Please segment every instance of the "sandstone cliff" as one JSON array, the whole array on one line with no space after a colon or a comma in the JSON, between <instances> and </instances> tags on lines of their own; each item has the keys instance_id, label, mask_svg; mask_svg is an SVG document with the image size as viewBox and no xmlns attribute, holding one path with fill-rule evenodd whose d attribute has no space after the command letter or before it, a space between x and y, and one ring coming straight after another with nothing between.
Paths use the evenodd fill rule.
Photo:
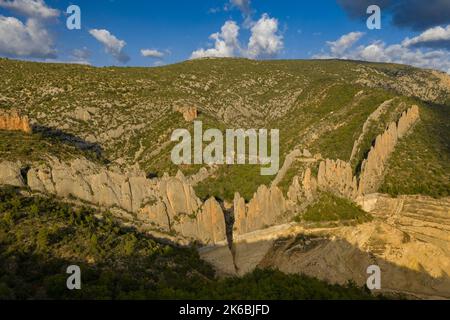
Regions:
<instances>
[{"instance_id":1,"label":"sandstone cliff","mask_svg":"<svg viewBox=\"0 0 450 320\"><path fill-rule=\"evenodd\" d=\"M194 121L198 116L198 109L195 107L180 107L176 108L176 111L182 114L185 121L190 122Z\"/></svg>"},{"instance_id":2,"label":"sandstone cliff","mask_svg":"<svg viewBox=\"0 0 450 320\"><path fill-rule=\"evenodd\" d=\"M31 126L29 120L27 116L21 116L18 111L14 110L7 111L3 110L0 110L0 130L17 131L21 131L27 133L31 133L32 131Z\"/></svg>"}]
</instances>

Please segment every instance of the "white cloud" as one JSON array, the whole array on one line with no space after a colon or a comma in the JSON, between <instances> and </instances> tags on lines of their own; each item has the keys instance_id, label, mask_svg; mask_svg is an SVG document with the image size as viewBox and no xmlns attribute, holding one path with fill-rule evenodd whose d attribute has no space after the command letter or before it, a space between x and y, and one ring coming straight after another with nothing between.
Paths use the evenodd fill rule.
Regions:
<instances>
[{"instance_id":1,"label":"white cloud","mask_svg":"<svg viewBox=\"0 0 450 320\"><path fill-rule=\"evenodd\" d=\"M141 55L145 57L156 58L161 58L165 56L165 53L154 49L141 49Z\"/></svg>"},{"instance_id":2,"label":"white cloud","mask_svg":"<svg viewBox=\"0 0 450 320\"><path fill-rule=\"evenodd\" d=\"M409 39L405 39L402 43L389 45L381 41L376 41L367 45L362 45L355 48L348 47L343 52L337 51L333 52L332 47L329 41L330 52L323 54L313 56L313 58L324 59L336 58L341 59L361 60L365 61L395 63L411 65L416 67L442 70L450 73L450 52L446 50L424 50L411 48L408 44Z\"/></svg>"},{"instance_id":3,"label":"white cloud","mask_svg":"<svg viewBox=\"0 0 450 320\"><path fill-rule=\"evenodd\" d=\"M36 58L43 59L56 57L53 38L46 26L47 19L56 18L61 14L58 10L48 7L43 0L0 0L0 7L26 17L25 23L14 17L7 17L0 15L0 54L11 57L32 58Z\"/></svg>"},{"instance_id":4,"label":"white cloud","mask_svg":"<svg viewBox=\"0 0 450 320\"><path fill-rule=\"evenodd\" d=\"M418 36L411 39L408 38L404 40L402 44L405 46L411 46L434 47L441 47L450 48L450 24L445 28L440 26L433 28L428 29Z\"/></svg>"},{"instance_id":5,"label":"white cloud","mask_svg":"<svg viewBox=\"0 0 450 320\"><path fill-rule=\"evenodd\" d=\"M263 14L263 15L254 25L251 29L251 35L248 46L247 56L251 58L257 58L274 57L282 50L284 46L283 41L283 37L279 35L278 24L278 20L274 18L270 18L267 14Z\"/></svg>"},{"instance_id":6,"label":"white cloud","mask_svg":"<svg viewBox=\"0 0 450 320\"><path fill-rule=\"evenodd\" d=\"M342 37L335 41L327 42L328 46L329 46L332 53L337 55L341 55L342 54L348 49L354 45L354 44L365 34L361 32L352 32L350 33L342 36Z\"/></svg>"},{"instance_id":7,"label":"white cloud","mask_svg":"<svg viewBox=\"0 0 450 320\"><path fill-rule=\"evenodd\" d=\"M122 51L126 45L126 41L120 40L112 34L106 29L93 29L88 32L94 37L94 38L104 45L105 51L113 56L118 62L123 63L127 63L130 59L127 54Z\"/></svg>"},{"instance_id":8,"label":"white cloud","mask_svg":"<svg viewBox=\"0 0 450 320\"><path fill-rule=\"evenodd\" d=\"M54 18L58 17L60 13L59 10L48 7L43 0L0 0L0 7L13 11L24 16L39 19L47 19Z\"/></svg>"},{"instance_id":9,"label":"white cloud","mask_svg":"<svg viewBox=\"0 0 450 320\"><path fill-rule=\"evenodd\" d=\"M46 28L37 19L28 19L25 24L19 20L13 17L8 17L0 16L0 54L13 57L44 58L56 58L56 51L53 46L53 40Z\"/></svg>"},{"instance_id":10,"label":"white cloud","mask_svg":"<svg viewBox=\"0 0 450 320\"><path fill-rule=\"evenodd\" d=\"M235 22L230 20L225 23L222 27L220 33L215 33L210 36L210 39L214 40L215 42L214 48L206 49L201 49L194 51L191 55L191 59L194 59L208 57L235 57L235 52L239 50L239 44L238 39L239 31L239 27Z\"/></svg>"},{"instance_id":11,"label":"white cloud","mask_svg":"<svg viewBox=\"0 0 450 320\"><path fill-rule=\"evenodd\" d=\"M210 57L230 57L243 56L253 59L274 57L284 48L283 37L279 34L278 25L278 20L274 18L270 18L267 14L263 14L261 18L251 27L251 34L247 48L241 48L239 41L239 27L236 22L231 20L226 22L221 28L221 32L212 34L209 38L215 41L213 48L207 49L201 49L194 51L191 55L191 59Z\"/></svg>"}]
</instances>

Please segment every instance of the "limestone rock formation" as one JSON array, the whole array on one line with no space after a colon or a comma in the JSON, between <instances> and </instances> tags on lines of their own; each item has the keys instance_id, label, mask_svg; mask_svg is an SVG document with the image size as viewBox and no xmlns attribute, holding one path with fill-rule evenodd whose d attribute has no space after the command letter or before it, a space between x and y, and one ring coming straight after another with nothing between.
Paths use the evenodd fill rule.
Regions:
<instances>
[{"instance_id":1,"label":"limestone rock formation","mask_svg":"<svg viewBox=\"0 0 450 320\"><path fill-rule=\"evenodd\" d=\"M27 133L31 133L32 129L28 117L20 115L18 111L14 110L6 111L4 110L0 110L0 130L17 131L21 131Z\"/></svg>"},{"instance_id":2,"label":"limestone rock formation","mask_svg":"<svg viewBox=\"0 0 450 320\"><path fill-rule=\"evenodd\" d=\"M357 153L360 149L360 146L365 136L369 130L370 125L374 122L379 120L380 116L387 112L388 108L391 106L392 102L395 99L392 99L385 101L368 117L363 126L362 132L358 139L354 142L354 144L351 155L350 160L350 162L354 159Z\"/></svg>"},{"instance_id":3,"label":"limestone rock formation","mask_svg":"<svg viewBox=\"0 0 450 320\"><path fill-rule=\"evenodd\" d=\"M118 169L103 167L83 159L77 159L69 163L51 158L48 163L32 165L23 179L20 164L5 162L1 164L0 183L21 186L28 185L31 190L58 195L66 198L73 197L103 207L115 207L134 214L142 222L151 224L163 231L177 231L182 235L206 243L217 243L226 239L225 215L220 205L215 199L210 199L204 203L197 197L193 188L193 179L188 179L180 172L174 177L165 176L159 179L148 179L144 172L137 169L122 171ZM234 236L242 235L288 221L291 213L296 213L308 203L314 200L317 190L327 191L349 199L354 200L360 195L375 192L383 174L385 163L392 152L398 139L404 136L419 117L418 107L414 106L402 115L398 123L392 123L386 132L379 136L368 157L364 162L358 191L357 178L353 176L351 165L345 161L328 159L320 162L317 179L313 177L310 167L294 179L289 189L287 199L276 185L269 187L261 185L248 204L236 193L234 201ZM202 177L208 176L206 169L198 174Z\"/></svg>"},{"instance_id":4,"label":"limestone rock formation","mask_svg":"<svg viewBox=\"0 0 450 320\"><path fill-rule=\"evenodd\" d=\"M147 179L144 173L138 170L130 170L124 173L117 169L108 169L97 165L84 159L77 159L69 163L52 158L49 163L36 165L30 168L27 173L27 185L22 177L20 164L9 162L0 162L0 184L5 184L21 187L28 186L31 190L55 195L65 198L71 197L103 207L110 208L115 207L136 214L137 218L143 222L154 224L157 228L167 232L173 230L178 231L182 235L206 243L217 243L226 239L225 217L220 205L215 199L210 199L204 203L196 196L192 186L180 171L175 178L166 175L160 179Z\"/></svg>"},{"instance_id":5,"label":"limestone rock formation","mask_svg":"<svg viewBox=\"0 0 450 320\"><path fill-rule=\"evenodd\" d=\"M324 191L328 191L336 194L350 199L354 198L357 194L357 182L356 177L353 176L352 169L350 164L344 161L338 160L336 161L327 159L327 160L321 162L319 168L317 180L318 182L318 188Z\"/></svg>"},{"instance_id":6,"label":"limestone rock formation","mask_svg":"<svg viewBox=\"0 0 450 320\"><path fill-rule=\"evenodd\" d=\"M175 110L178 112L182 114L185 121L190 122L194 121L198 116L198 111L197 107L179 107Z\"/></svg>"},{"instance_id":7,"label":"limestone rock formation","mask_svg":"<svg viewBox=\"0 0 450 320\"><path fill-rule=\"evenodd\" d=\"M246 206L243 199L236 193L234 201L235 215L235 221L234 230L235 234L243 234L267 227L273 225L287 209L287 204L282 192L278 187L274 186L269 188L263 184L258 189L254 196Z\"/></svg>"},{"instance_id":8,"label":"limestone rock formation","mask_svg":"<svg viewBox=\"0 0 450 320\"><path fill-rule=\"evenodd\" d=\"M243 275L259 267L276 268L287 273L301 273L335 283L345 284L350 279L363 286L367 279L367 268L371 265L378 265L382 271L382 291L410 294L420 297L431 297L450 298L450 198L438 199L416 196L403 196L394 199L383 195L370 195L359 199L360 204L370 202L370 212L375 216L373 221L355 226L307 228L297 224L278 225L267 229L241 235L234 237L234 261L216 258L226 256L227 247L218 246L213 250L201 251L201 257L212 264L219 270L226 270L229 275Z\"/></svg>"},{"instance_id":9,"label":"limestone rock formation","mask_svg":"<svg viewBox=\"0 0 450 320\"><path fill-rule=\"evenodd\" d=\"M288 195L288 199L294 203L305 201L311 201L313 198L317 189L317 179L312 176L311 168L307 168L300 178L300 176L295 176L291 185L289 188L287 195Z\"/></svg>"},{"instance_id":10,"label":"limestone rock formation","mask_svg":"<svg viewBox=\"0 0 450 320\"><path fill-rule=\"evenodd\" d=\"M419 118L419 110L418 106L412 106L410 109L404 112L397 123L391 123L386 131L377 137L374 145L371 149L366 160L363 161L361 172L359 186L359 194L368 194L376 192L382 181L386 162L393 151L398 140L403 137Z\"/></svg>"},{"instance_id":11,"label":"limestone rock formation","mask_svg":"<svg viewBox=\"0 0 450 320\"><path fill-rule=\"evenodd\" d=\"M213 198L209 198L203 205L200 211L195 215L195 219L185 215L181 216L178 224L176 225L175 230L183 235L197 240L204 244L215 244L226 240L226 226L224 213L219 203Z\"/></svg>"},{"instance_id":12,"label":"limestone rock formation","mask_svg":"<svg viewBox=\"0 0 450 320\"><path fill-rule=\"evenodd\" d=\"M0 185L7 185L19 187L23 187L25 184L23 178L21 174L21 168L19 164L7 161L2 161L4 162L0 162Z\"/></svg>"}]
</instances>

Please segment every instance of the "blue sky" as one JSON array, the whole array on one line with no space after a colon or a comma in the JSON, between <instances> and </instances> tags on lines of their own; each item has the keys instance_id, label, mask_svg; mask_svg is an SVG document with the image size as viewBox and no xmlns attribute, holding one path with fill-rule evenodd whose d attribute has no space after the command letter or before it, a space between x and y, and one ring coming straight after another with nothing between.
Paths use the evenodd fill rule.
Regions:
<instances>
[{"instance_id":1,"label":"blue sky","mask_svg":"<svg viewBox=\"0 0 450 320\"><path fill-rule=\"evenodd\" d=\"M450 0L419 1L415 0L380 0L376 1L328 0L305 1L285 0L168 0L164 1L146 0L81 0L77 1L53 0L0 0L0 56L38 61L81 62L99 66L111 65L150 66L174 63L195 57L212 56L238 56L256 59L289 59L334 58L397 62L450 71ZM369 5L378 3L381 10L382 30L369 30L365 24L369 16L365 11ZM73 3L81 8L81 30L70 30L66 29L67 7ZM424 15L424 3L434 4L433 10ZM142 54L142 49L147 49L147 57ZM411 14L411 21L403 17ZM417 25L418 17L422 23Z\"/></svg>"}]
</instances>

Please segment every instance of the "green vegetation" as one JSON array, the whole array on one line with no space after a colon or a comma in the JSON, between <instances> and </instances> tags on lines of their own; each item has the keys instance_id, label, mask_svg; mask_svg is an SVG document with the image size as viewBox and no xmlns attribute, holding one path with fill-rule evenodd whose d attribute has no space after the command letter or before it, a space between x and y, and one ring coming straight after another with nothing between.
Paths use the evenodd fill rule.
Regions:
<instances>
[{"instance_id":1,"label":"green vegetation","mask_svg":"<svg viewBox=\"0 0 450 320\"><path fill-rule=\"evenodd\" d=\"M315 203L308 207L305 213L296 217L296 221L317 222L353 221L360 223L366 222L371 220L371 216L360 208L348 200L336 196L329 193L322 193L315 202Z\"/></svg>"},{"instance_id":2,"label":"green vegetation","mask_svg":"<svg viewBox=\"0 0 450 320\"><path fill-rule=\"evenodd\" d=\"M300 60L255 61L244 59L199 59L157 68L123 68L111 67L99 68L78 65L46 64L0 59L0 108L17 108L40 125L51 128L64 128L65 134L96 142L102 151L102 158L128 166L138 163L151 176L161 176L166 172L172 175L180 170L187 176L200 170L200 165L175 166L170 160L170 152L175 143L169 142L173 130L180 128L192 129L192 123L187 122L175 110L179 107L196 106L200 113L199 118L206 127L225 128L263 128L280 130L280 166L288 153L296 147L310 150L313 154L321 153L324 158L348 160L355 140L360 136L365 120L382 102L395 97L395 104L377 122L371 125L352 164L354 171L358 173L361 162L377 135L383 131L389 122L398 119L399 113L413 102L412 97L444 103L449 100L447 91L440 89L438 80L429 72L407 66L331 60ZM211 195L231 202L236 191L249 200L260 184L269 184L274 177L260 177L259 166L223 166L211 177L196 187L202 199ZM31 153L31 159L40 158L46 153L61 157L78 156L80 151L61 140L56 146L48 137L35 140L35 135L29 140L2 134L1 157L14 159L15 153L26 159ZM384 188L393 194L403 192L394 183L405 179L399 175L402 170L392 170ZM410 163L400 157L391 168L411 168ZM295 172L290 170L280 185L285 189L290 183ZM444 158L431 165L437 173L448 168L440 164ZM437 143L440 154L448 154L445 143ZM427 140L432 136L427 132L419 130L420 140ZM408 188L408 192L415 192L426 187L416 184ZM431 186L430 194L446 194ZM24 140L24 145L13 151L13 146ZM448 136L448 131L441 129L440 138ZM418 174L413 180L423 180ZM78 115L81 110L87 119ZM438 158L433 156L428 159L434 161ZM438 181L446 179L445 174ZM423 166L419 171L427 171Z\"/></svg>"},{"instance_id":3,"label":"green vegetation","mask_svg":"<svg viewBox=\"0 0 450 320\"><path fill-rule=\"evenodd\" d=\"M26 134L21 132L13 132L0 130L0 159L15 161L20 160L29 163L45 160L47 156L52 156L57 157L62 160L68 160L80 157L84 157L92 161L105 161L102 157L100 152L92 148L85 148L84 150L72 143L66 142L57 137L46 136L41 133Z\"/></svg>"},{"instance_id":4,"label":"green vegetation","mask_svg":"<svg viewBox=\"0 0 450 320\"><path fill-rule=\"evenodd\" d=\"M108 213L99 214L90 208L75 208L54 199L22 195L18 190L10 188L1 188L0 193L0 299L375 299L369 292L350 283L346 286L331 285L303 275L286 275L278 271L270 270L258 270L241 278L216 279L212 268L200 259L194 248L181 248L161 243L133 229L123 227ZM72 264L80 265L82 273L82 290L69 291L66 287L66 268Z\"/></svg>"},{"instance_id":5,"label":"green vegetation","mask_svg":"<svg viewBox=\"0 0 450 320\"><path fill-rule=\"evenodd\" d=\"M447 106L433 105L422 105L420 112L420 121L409 135L401 140L396 147L395 151L388 162L388 168L384 183L381 187L380 191L395 196L403 194L407 194L411 195L418 194L427 195L435 197L443 197L450 196L450 110Z\"/></svg>"}]
</instances>

